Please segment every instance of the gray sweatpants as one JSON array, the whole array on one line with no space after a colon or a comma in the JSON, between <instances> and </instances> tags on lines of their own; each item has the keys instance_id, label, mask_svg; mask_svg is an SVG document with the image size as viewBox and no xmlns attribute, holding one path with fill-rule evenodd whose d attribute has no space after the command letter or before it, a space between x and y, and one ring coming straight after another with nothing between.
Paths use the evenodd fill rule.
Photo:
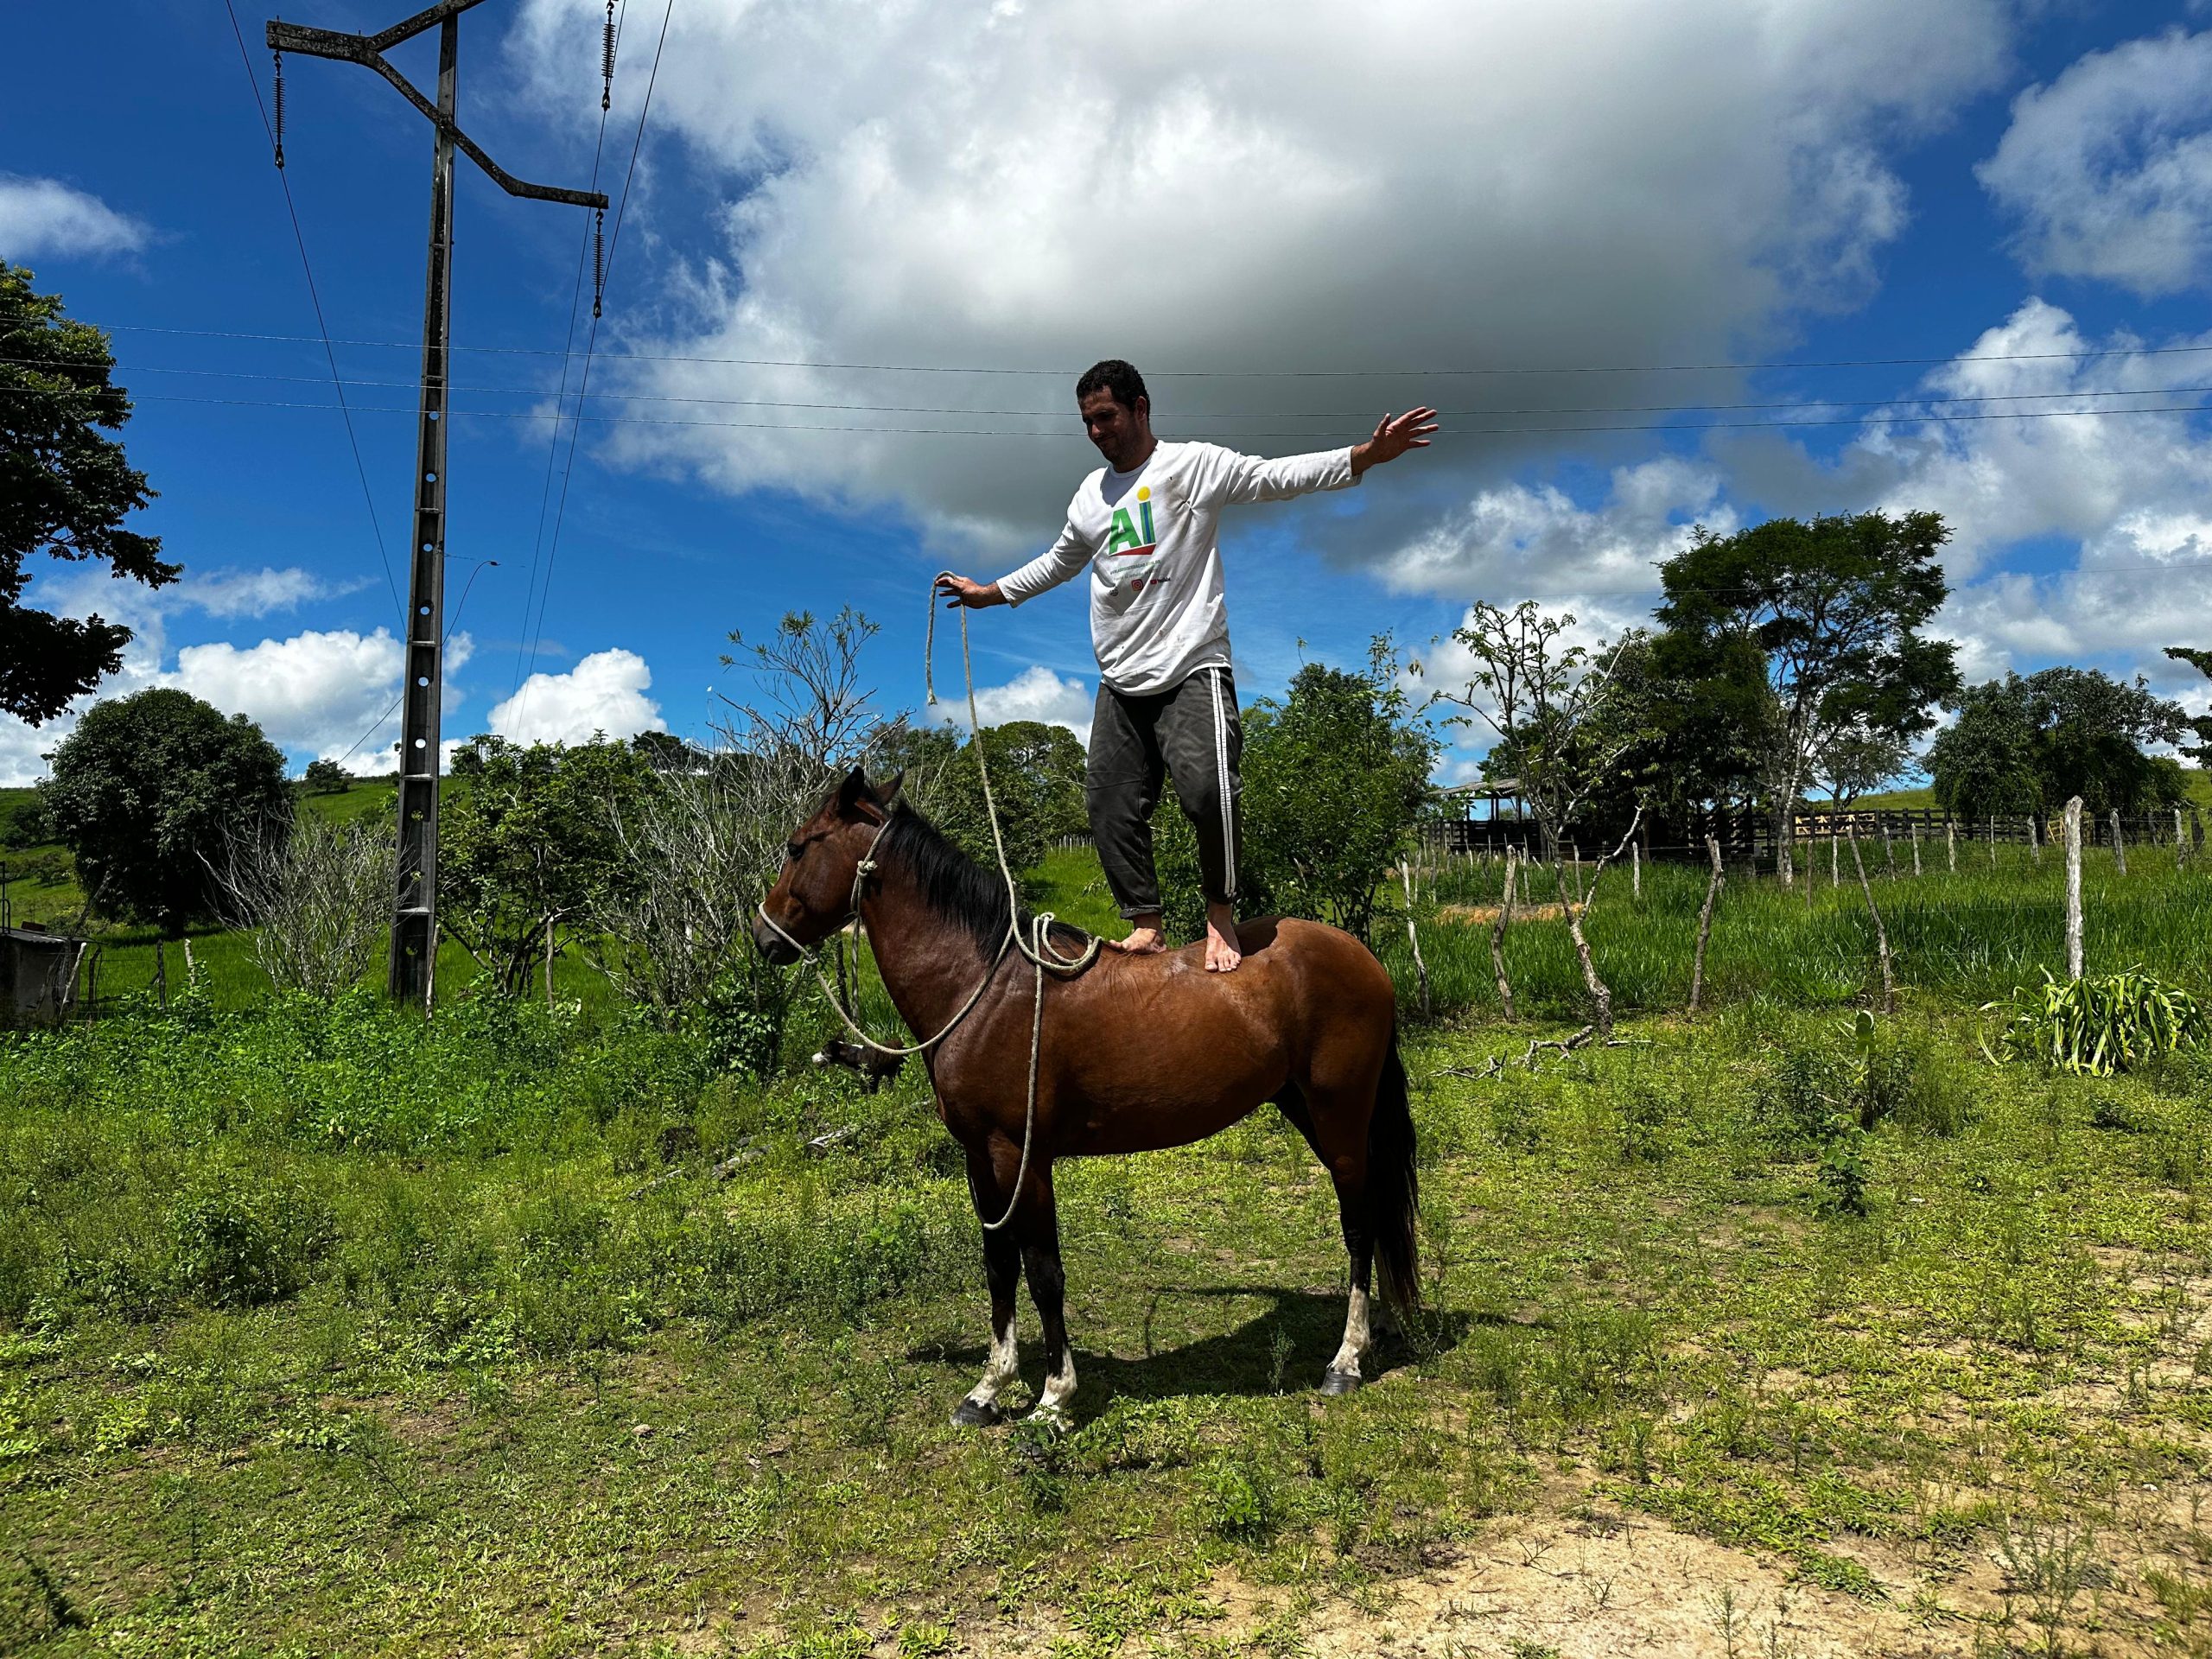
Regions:
<instances>
[{"instance_id":1,"label":"gray sweatpants","mask_svg":"<svg viewBox=\"0 0 2212 1659\"><path fill-rule=\"evenodd\" d=\"M1169 691L1131 696L1100 683L1090 745L1085 794L1092 833L1109 887L1125 918L1159 912L1161 906L1154 857L1151 821L1164 777L1172 777L1177 798L1197 834L1205 897L1209 904L1232 901L1237 887L1242 730L1232 675L1224 668L1201 669Z\"/></svg>"}]
</instances>

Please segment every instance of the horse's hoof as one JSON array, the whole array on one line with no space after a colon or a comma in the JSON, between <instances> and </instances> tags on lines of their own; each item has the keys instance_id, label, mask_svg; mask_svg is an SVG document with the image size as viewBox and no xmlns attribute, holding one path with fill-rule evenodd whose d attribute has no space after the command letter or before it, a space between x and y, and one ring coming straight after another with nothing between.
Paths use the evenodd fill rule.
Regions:
<instances>
[{"instance_id":1,"label":"horse's hoof","mask_svg":"<svg viewBox=\"0 0 2212 1659\"><path fill-rule=\"evenodd\" d=\"M1319 1391L1324 1396L1335 1396L1351 1394L1363 1386L1363 1380L1358 1373L1332 1369L1325 1372Z\"/></svg>"},{"instance_id":2,"label":"horse's hoof","mask_svg":"<svg viewBox=\"0 0 2212 1659\"><path fill-rule=\"evenodd\" d=\"M962 1427L991 1427L1003 1420L1004 1413L995 1404L981 1403L964 1397L950 1417L952 1426Z\"/></svg>"}]
</instances>

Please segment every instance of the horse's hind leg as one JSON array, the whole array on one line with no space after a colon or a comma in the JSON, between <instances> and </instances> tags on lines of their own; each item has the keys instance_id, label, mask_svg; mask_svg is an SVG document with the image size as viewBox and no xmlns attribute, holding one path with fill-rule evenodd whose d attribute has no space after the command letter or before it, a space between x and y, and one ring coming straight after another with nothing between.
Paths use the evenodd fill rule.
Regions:
<instances>
[{"instance_id":1,"label":"horse's hind leg","mask_svg":"<svg viewBox=\"0 0 2212 1659\"><path fill-rule=\"evenodd\" d=\"M1361 1359L1373 1340L1371 1282L1375 1249L1368 1223L1365 1122L1351 1123L1355 1117L1335 1091L1302 1090L1294 1084L1276 1096L1274 1103L1306 1140L1330 1175L1338 1199L1341 1224L1350 1266L1347 1319L1340 1346L1325 1370L1320 1391L1332 1395L1350 1393L1362 1385Z\"/></svg>"},{"instance_id":2,"label":"horse's hind leg","mask_svg":"<svg viewBox=\"0 0 2212 1659\"><path fill-rule=\"evenodd\" d=\"M991 1300L992 1341L983 1377L956 1408L951 1421L960 1427L984 1426L998 1421L1004 1414L996 1403L999 1392L1019 1377L1016 1333L1016 1298L1021 1277L1021 1249L1010 1228L982 1231L987 1281ZM1004 1204L987 1156L970 1158L969 1177L979 1217L1001 1215Z\"/></svg>"}]
</instances>

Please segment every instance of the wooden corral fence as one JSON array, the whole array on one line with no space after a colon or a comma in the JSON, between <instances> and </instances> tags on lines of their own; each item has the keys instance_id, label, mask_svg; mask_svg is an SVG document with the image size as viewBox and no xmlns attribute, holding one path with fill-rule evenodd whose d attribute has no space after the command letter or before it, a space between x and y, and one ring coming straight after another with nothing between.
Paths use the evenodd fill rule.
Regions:
<instances>
[{"instance_id":1,"label":"wooden corral fence","mask_svg":"<svg viewBox=\"0 0 2212 1659\"><path fill-rule=\"evenodd\" d=\"M2045 849L2062 836L2061 815L1956 817L1929 809L1857 809L1843 811L1815 805L1801 810L1795 822L1794 862L1802 866L1816 856L1825 860L1831 842L1842 848L1854 832L1871 869L1911 866L1911 849L1917 843L1922 868L1955 868L1958 859L2001 845ZM1685 822L1648 821L1637 837L1643 857L1704 861L1707 835L1718 841L1728 864L1771 870L1776 863L1775 823L1764 810L1722 810L1694 813ZM2085 840L2106 849L2166 848L2183 855L2201 852L2206 842L2204 815L2193 804L2127 815L2108 814L2091 826L2085 817ZM1540 849L1541 833L1533 817L1429 818L1418 826L1421 845L1427 851L1449 855L1501 855L1510 847L1526 852ZM1616 842L1624 826L1592 823L1572 826L1562 841L1591 857Z\"/></svg>"}]
</instances>

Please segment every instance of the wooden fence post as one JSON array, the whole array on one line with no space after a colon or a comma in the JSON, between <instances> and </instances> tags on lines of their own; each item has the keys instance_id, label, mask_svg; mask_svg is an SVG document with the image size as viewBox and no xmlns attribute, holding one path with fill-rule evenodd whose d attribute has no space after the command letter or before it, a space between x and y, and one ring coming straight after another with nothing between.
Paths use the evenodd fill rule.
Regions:
<instances>
[{"instance_id":1,"label":"wooden fence post","mask_svg":"<svg viewBox=\"0 0 2212 1659\"><path fill-rule=\"evenodd\" d=\"M1876 931L1878 962L1883 989L1883 1012L1886 1014L1895 1012L1895 995L1890 950L1885 930L1866 876L1853 827L1850 839L1855 870Z\"/></svg>"},{"instance_id":2,"label":"wooden fence post","mask_svg":"<svg viewBox=\"0 0 2212 1659\"><path fill-rule=\"evenodd\" d=\"M1910 824L1910 838L1914 877L1918 878L1923 874L1919 823L1916 819Z\"/></svg>"},{"instance_id":3,"label":"wooden fence post","mask_svg":"<svg viewBox=\"0 0 2212 1659\"><path fill-rule=\"evenodd\" d=\"M1633 842L1630 848L1631 862L1632 898L1639 901L1641 898L1641 873L1640 849ZM2176 817L2177 830L2180 819L2179 809L2176 809Z\"/></svg>"},{"instance_id":4,"label":"wooden fence post","mask_svg":"<svg viewBox=\"0 0 2212 1659\"><path fill-rule=\"evenodd\" d=\"M2066 871L2065 877L2065 944L2069 981L2079 981L2083 973L2082 919L2081 885L2082 799L2077 796L2069 798L2064 811Z\"/></svg>"},{"instance_id":5,"label":"wooden fence post","mask_svg":"<svg viewBox=\"0 0 2212 1659\"><path fill-rule=\"evenodd\" d=\"M2027 820L2029 840L2035 863L2039 867L2042 856L2042 845L2039 820L2033 815L2030 815Z\"/></svg>"},{"instance_id":6,"label":"wooden fence post","mask_svg":"<svg viewBox=\"0 0 2212 1659\"><path fill-rule=\"evenodd\" d=\"M1423 1019L1430 1017L1432 1006L1429 977L1419 945L1414 918L1414 890L1410 868L1407 861L1402 857L1400 868L1406 900L1406 923L1409 944L1416 968ZM550 959L549 956L549 995L550 991Z\"/></svg>"},{"instance_id":7,"label":"wooden fence post","mask_svg":"<svg viewBox=\"0 0 2212 1659\"><path fill-rule=\"evenodd\" d=\"M1987 817L1986 824L1986 837L1990 867L1993 871L1997 866L1996 841L1994 829L1994 814Z\"/></svg>"},{"instance_id":8,"label":"wooden fence post","mask_svg":"<svg viewBox=\"0 0 2212 1659\"><path fill-rule=\"evenodd\" d=\"M1828 827L1831 856L1831 887L1840 886L1840 876L1837 830L1832 820Z\"/></svg>"},{"instance_id":9,"label":"wooden fence post","mask_svg":"<svg viewBox=\"0 0 2212 1659\"><path fill-rule=\"evenodd\" d=\"M1947 855L1949 873L1956 874L1956 826L1955 820L1947 817L1946 822L1947 841Z\"/></svg>"},{"instance_id":10,"label":"wooden fence post","mask_svg":"<svg viewBox=\"0 0 2212 1659\"><path fill-rule=\"evenodd\" d=\"M162 1008L166 1009L168 1003L167 989L165 944L158 937L155 942L156 955L153 987L156 991Z\"/></svg>"},{"instance_id":11,"label":"wooden fence post","mask_svg":"<svg viewBox=\"0 0 2212 1659\"><path fill-rule=\"evenodd\" d=\"M1707 953L1716 900L1725 880L1721 854L1718 840L1707 834L1706 842L1712 865L1712 873L1701 909L1688 1012L1696 1014L1700 999ZM1809 869L1806 884L1808 893L1815 881Z\"/></svg>"},{"instance_id":12,"label":"wooden fence post","mask_svg":"<svg viewBox=\"0 0 2212 1659\"><path fill-rule=\"evenodd\" d=\"M2185 844L2183 835L2182 808L2177 804L2173 809L2176 871L2182 869L2184 861Z\"/></svg>"},{"instance_id":13,"label":"wooden fence post","mask_svg":"<svg viewBox=\"0 0 2212 1659\"><path fill-rule=\"evenodd\" d=\"M2123 876L2127 874L2126 849L2120 813L2117 808L2110 810L2109 821L2113 845L2118 873Z\"/></svg>"},{"instance_id":14,"label":"wooden fence post","mask_svg":"<svg viewBox=\"0 0 2212 1659\"><path fill-rule=\"evenodd\" d=\"M1516 1017L1511 990L1503 953L1503 940L1513 911L1515 899L1514 882L1517 849L1509 844L1504 853L1504 877L1501 906L1491 931L1491 945L1497 985L1503 1017L1510 1021Z\"/></svg>"}]
</instances>

